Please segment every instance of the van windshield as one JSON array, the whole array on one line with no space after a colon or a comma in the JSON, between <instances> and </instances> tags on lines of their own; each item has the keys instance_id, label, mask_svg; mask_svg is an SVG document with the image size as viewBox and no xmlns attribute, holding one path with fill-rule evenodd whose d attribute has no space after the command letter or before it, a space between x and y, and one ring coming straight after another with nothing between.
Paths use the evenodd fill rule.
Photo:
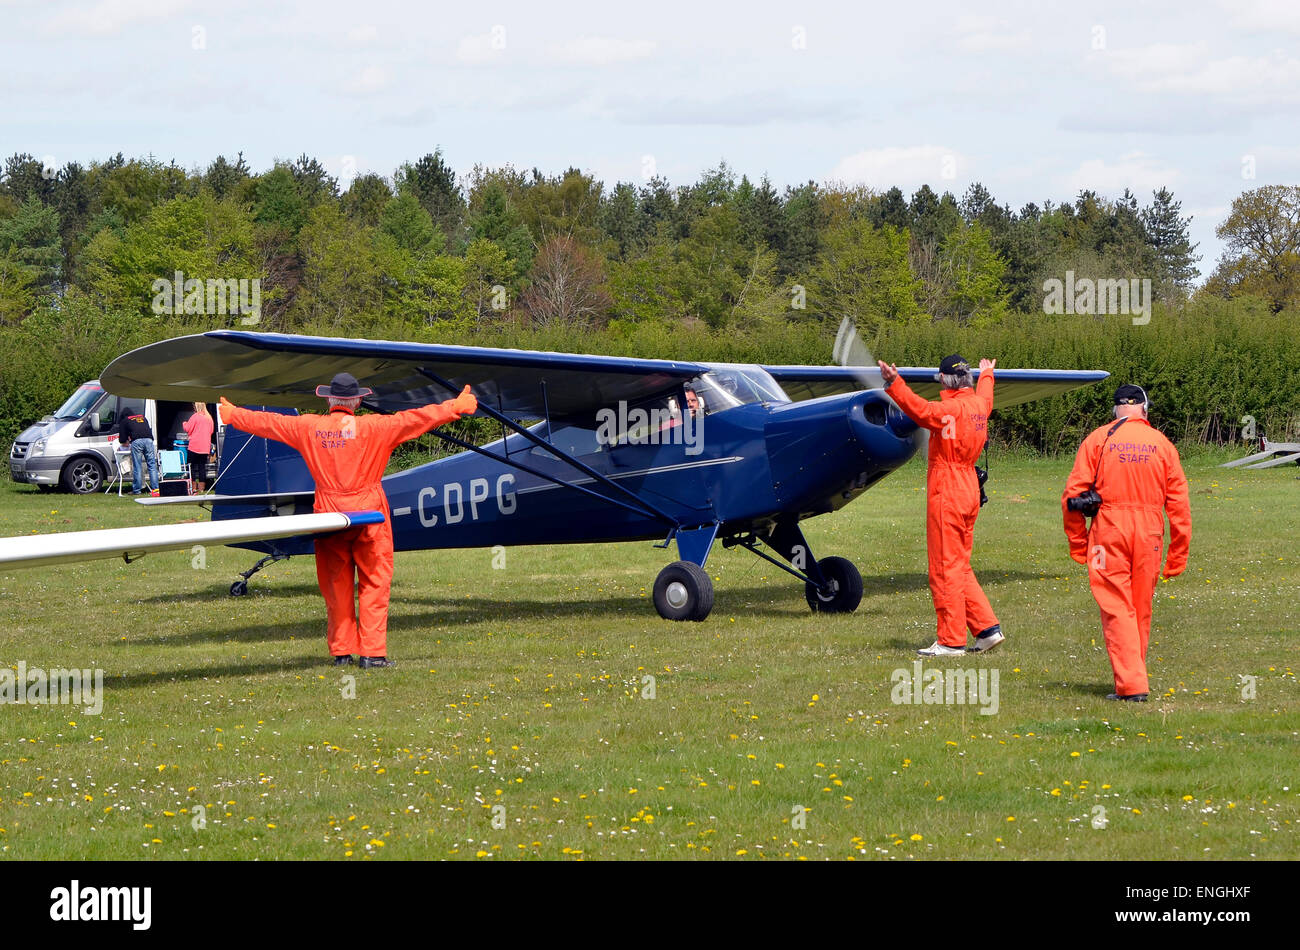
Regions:
<instances>
[{"instance_id":1,"label":"van windshield","mask_svg":"<svg viewBox=\"0 0 1300 950\"><path fill-rule=\"evenodd\" d=\"M63 405L54 415L54 419L80 419L90 410L103 394L102 387L88 384L79 388Z\"/></svg>"}]
</instances>

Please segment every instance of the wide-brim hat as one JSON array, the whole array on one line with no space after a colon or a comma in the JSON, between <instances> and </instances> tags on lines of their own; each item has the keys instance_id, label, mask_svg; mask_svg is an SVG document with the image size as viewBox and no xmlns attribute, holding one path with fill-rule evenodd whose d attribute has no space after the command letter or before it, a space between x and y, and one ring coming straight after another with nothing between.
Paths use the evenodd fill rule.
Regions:
<instances>
[{"instance_id":1,"label":"wide-brim hat","mask_svg":"<svg viewBox=\"0 0 1300 950\"><path fill-rule=\"evenodd\" d=\"M374 394L372 389L365 387L361 387L355 377L351 373L342 372L335 375L330 385L321 385L316 388L316 395L323 398L355 398Z\"/></svg>"}]
</instances>

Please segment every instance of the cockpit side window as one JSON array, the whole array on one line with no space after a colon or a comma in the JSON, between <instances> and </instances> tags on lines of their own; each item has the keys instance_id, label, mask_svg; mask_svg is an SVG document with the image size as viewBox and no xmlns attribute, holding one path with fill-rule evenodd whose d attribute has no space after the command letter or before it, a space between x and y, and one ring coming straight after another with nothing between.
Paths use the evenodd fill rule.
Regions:
<instances>
[{"instance_id":1,"label":"cockpit side window","mask_svg":"<svg viewBox=\"0 0 1300 950\"><path fill-rule=\"evenodd\" d=\"M590 424L573 424L559 423L548 440L561 451L573 457L580 457L594 455L606 449L598 441L596 429ZM543 458L554 459L558 458L555 454L539 446L533 446L530 451Z\"/></svg>"}]
</instances>

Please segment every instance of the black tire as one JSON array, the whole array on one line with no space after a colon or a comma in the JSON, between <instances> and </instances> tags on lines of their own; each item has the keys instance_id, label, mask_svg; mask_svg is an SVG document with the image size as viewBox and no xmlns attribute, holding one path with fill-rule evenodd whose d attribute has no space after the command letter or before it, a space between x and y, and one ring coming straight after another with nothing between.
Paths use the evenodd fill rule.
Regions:
<instances>
[{"instance_id":1,"label":"black tire","mask_svg":"<svg viewBox=\"0 0 1300 950\"><path fill-rule=\"evenodd\" d=\"M863 583L860 573L854 564L846 558L832 556L820 560L816 563L833 588L830 593L821 592L812 582L806 583L806 599L813 612L838 613L847 613L855 611L861 602L863 591Z\"/></svg>"},{"instance_id":2,"label":"black tire","mask_svg":"<svg viewBox=\"0 0 1300 950\"><path fill-rule=\"evenodd\" d=\"M91 494L97 492L103 487L105 475L104 467L98 460L89 456L78 456L69 461L63 468L60 481L66 490L75 494Z\"/></svg>"},{"instance_id":3,"label":"black tire","mask_svg":"<svg viewBox=\"0 0 1300 950\"><path fill-rule=\"evenodd\" d=\"M240 580L233 583L232 584L229 590L230 595L235 597L246 596L248 588L246 580Z\"/></svg>"},{"instance_id":4,"label":"black tire","mask_svg":"<svg viewBox=\"0 0 1300 950\"><path fill-rule=\"evenodd\" d=\"M653 590L653 597L656 610L662 618L677 621L703 621L712 610L714 598L712 582L705 570L692 562L678 561L665 567L658 575Z\"/></svg>"}]
</instances>

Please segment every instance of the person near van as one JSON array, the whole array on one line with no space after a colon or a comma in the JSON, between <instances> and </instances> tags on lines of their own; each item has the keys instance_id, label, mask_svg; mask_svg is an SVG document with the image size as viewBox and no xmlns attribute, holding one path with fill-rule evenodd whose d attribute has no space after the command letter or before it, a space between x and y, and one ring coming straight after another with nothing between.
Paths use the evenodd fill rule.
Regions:
<instances>
[{"instance_id":1,"label":"person near van","mask_svg":"<svg viewBox=\"0 0 1300 950\"><path fill-rule=\"evenodd\" d=\"M206 489L206 475L212 444L212 437L215 425L211 415L203 402L194 402L194 412L182 425L188 436L187 451L187 460L193 484L197 493L202 494Z\"/></svg>"},{"instance_id":2,"label":"person near van","mask_svg":"<svg viewBox=\"0 0 1300 950\"><path fill-rule=\"evenodd\" d=\"M142 410L135 410L125 414L116 427L120 443L125 447L129 447L132 461L132 494L138 495L143 493L143 477L146 464L148 469L149 486L152 494L156 496L159 492L159 474L157 450L152 429Z\"/></svg>"},{"instance_id":3,"label":"person near van","mask_svg":"<svg viewBox=\"0 0 1300 950\"><path fill-rule=\"evenodd\" d=\"M315 512L374 510L384 513L383 523L360 526L317 539L314 543L318 580L327 608L328 646L335 666L351 664L357 652L361 668L392 666L387 656L386 636L394 550L388 502L380 479L395 446L477 410L477 401L467 385L459 396L441 403L384 415L355 416L363 397L373 394L348 373L338 373L330 384L317 387L317 395L328 400L329 414L289 415L243 409L221 397L221 413L227 424L252 435L281 441L301 453L315 481Z\"/></svg>"}]
</instances>

